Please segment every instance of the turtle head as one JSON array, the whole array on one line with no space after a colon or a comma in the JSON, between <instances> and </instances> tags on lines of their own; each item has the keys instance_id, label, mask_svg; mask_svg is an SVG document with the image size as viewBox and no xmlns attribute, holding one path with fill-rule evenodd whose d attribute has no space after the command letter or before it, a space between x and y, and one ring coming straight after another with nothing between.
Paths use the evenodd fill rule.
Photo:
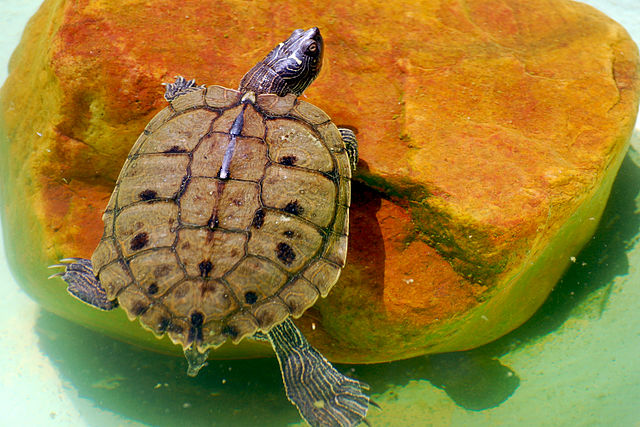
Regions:
<instances>
[{"instance_id":1,"label":"turtle head","mask_svg":"<svg viewBox=\"0 0 640 427\"><path fill-rule=\"evenodd\" d=\"M272 93L282 96L292 93L299 96L313 81L321 70L324 46L322 37L318 28L314 27L308 30L296 29L287 40L279 44L260 62L255 66L244 76L240 85L240 92L253 91L257 94L264 93Z\"/></svg>"}]
</instances>

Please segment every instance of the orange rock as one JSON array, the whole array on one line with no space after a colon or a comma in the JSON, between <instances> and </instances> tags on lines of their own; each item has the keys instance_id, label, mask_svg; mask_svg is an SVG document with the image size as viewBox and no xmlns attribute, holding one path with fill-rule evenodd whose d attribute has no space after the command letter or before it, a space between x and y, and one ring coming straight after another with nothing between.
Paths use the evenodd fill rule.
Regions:
<instances>
[{"instance_id":1,"label":"orange rock","mask_svg":"<svg viewBox=\"0 0 640 427\"><path fill-rule=\"evenodd\" d=\"M163 350L173 348L167 340L157 341L119 312L100 313L67 297L62 283L46 282L46 266L64 256L90 257L102 233L101 215L125 156L148 120L164 106L162 82L171 81L177 73L204 83L236 87L244 73L296 27L320 26L326 41L325 63L320 78L306 91L306 99L328 112L336 123L357 128L361 158L354 191L349 258L341 279L327 299L320 301L299 321L311 341L332 360L358 362L391 360L432 352L467 349L491 341L521 324L538 308L568 264L594 230L626 148L639 103L638 51L623 28L592 8L572 1L514 0L357 2L339 0L328 6L286 1L247 4L237 0L218 1L213 8L197 0L132 2L85 0L47 0L31 21L11 62L11 73L1 92L4 228L10 261L24 289L50 311L140 345ZM220 348L215 357L239 357L269 353L261 343Z\"/></svg>"}]
</instances>

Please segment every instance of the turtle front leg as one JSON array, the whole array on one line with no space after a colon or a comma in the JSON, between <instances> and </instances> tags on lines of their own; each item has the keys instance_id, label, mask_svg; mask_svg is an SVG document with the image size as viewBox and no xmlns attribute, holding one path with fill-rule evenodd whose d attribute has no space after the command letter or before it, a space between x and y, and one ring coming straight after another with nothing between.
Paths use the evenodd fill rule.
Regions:
<instances>
[{"instance_id":1,"label":"turtle front leg","mask_svg":"<svg viewBox=\"0 0 640 427\"><path fill-rule=\"evenodd\" d=\"M194 91L203 89L205 87L204 85L198 86L195 83L195 79L187 80L181 76L176 76L175 79L176 79L174 83L162 83L166 87L164 96L166 100L170 102L181 95Z\"/></svg>"},{"instance_id":2,"label":"turtle front leg","mask_svg":"<svg viewBox=\"0 0 640 427\"><path fill-rule=\"evenodd\" d=\"M111 301L107 299L106 292L93 272L91 261L87 259L75 258L69 258L59 261L62 263L49 266L49 268L64 268L64 272L59 272L49 276L50 279L54 277L61 277L68 285L67 290L70 294L83 302L101 310L108 311L117 307L117 301Z\"/></svg>"},{"instance_id":3,"label":"turtle front leg","mask_svg":"<svg viewBox=\"0 0 640 427\"><path fill-rule=\"evenodd\" d=\"M276 354L281 370L288 399L295 405L304 419L313 427L332 427L336 426L345 427L356 426L364 420L369 406L369 398L361 389L368 389L367 385L341 374L316 350L310 345L290 318L281 324L271 329L268 336Z\"/></svg>"},{"instance_id":4,"label":"turtle front leg","mask_svg":"<svg viewBox=\"0 0 640 427\"><path fill-rule=\"evenodd\" d=\"M352 171L355 171L357 166L358 160L358 145L357 140L355 134L352 130L345 128L338 128L339 131L342 137L349 158Z\"/></svg>"}]
</instances>

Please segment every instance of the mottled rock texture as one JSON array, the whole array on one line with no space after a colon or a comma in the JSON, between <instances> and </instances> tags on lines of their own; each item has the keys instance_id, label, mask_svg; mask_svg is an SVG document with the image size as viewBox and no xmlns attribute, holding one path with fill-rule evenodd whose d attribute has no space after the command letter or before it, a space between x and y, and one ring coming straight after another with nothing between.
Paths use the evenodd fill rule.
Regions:
<instances>
[{"instance_id":1,"label":"mottled rock texture","mask_svg":"<svg viewBox=\"0 0 640 427\"><path fill-rule=\"evenodd\" d=\"M47 265L67 256L90 257L102 233L101 215L128 151L147 122L165 105L162 85L178 73L202 83L236 87L244 73L296 27L320 26L326 41L325 66L318 80L307 90L305 99L326 111L336 123L357 129L361 158L355 180L348 263L336 288L298 321L310 340L333 361L374 362L474 347L499 337L524 322L541 304L570 261L594 231L626 148L637 110L639 91L637 48L620 26L589 6L566 0L335 1L330 4L287 1L261 2L223 1L47 0L29 24L10 64L10 75L1 92L3 225L10 262L24 289L48 310L109 334L151 348L179 351L166 340L158 341L119 311L99 313L66 295L62 281L47 281ZM242 357L269 353L261 343L223 346L213 357Z\"/></svg>"}]
</instances>

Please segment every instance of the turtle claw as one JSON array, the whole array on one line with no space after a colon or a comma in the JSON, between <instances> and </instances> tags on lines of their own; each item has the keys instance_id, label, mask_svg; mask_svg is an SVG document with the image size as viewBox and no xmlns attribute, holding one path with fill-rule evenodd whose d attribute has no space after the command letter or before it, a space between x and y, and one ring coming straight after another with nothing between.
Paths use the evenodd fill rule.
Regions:
<instances>
[{"instance_id":1,"label":"turtle claw","mask_svg":"<svg viewBox=\"0 0 640 427\"><path fill-rule=\"evenodd\" d=\"M52 279L56 277L60 277L64 276L65 272L57 272L47 277L47 279ZM50 268L53 266L48 267Z\"/></svg>"},{"instance_id":2,"label":"turtle claw","mask_svg":"<svg viewBox=\"0 0 640 427\"><path fill-rule=\"evenodd\" d=\"M64 276L66 272L66 268L67 268L69 264L63 264L64 260L60 260L61 263L49 265L47 268L50 269L61 268L65 268L65 271L60 271L50 275L47 279L51 279L56 277L60 277Z\"/></svg>"},{"instance_id":3,"label":"turtle claw","mask_svg":"<svg viewBox=\"0 0 640 427\"><path fill-rule=\"evenodd\" d=\"M64 258L59 261L59 262L63 263L68 264L76 262L83 260L82 258L68 257L70 258Z\"/></svg>"},{"instance_id":4,"label":"turtle claw","mask_svg":"<svg viewBox=\"0 0 640 427\"><path fill-rule=\"evenodd\" d=\"M56 268L65 268L69 265L67 264L51 264L53 265L49 265L47 268L51 269Z\"/></svg>"}]
</instances>

